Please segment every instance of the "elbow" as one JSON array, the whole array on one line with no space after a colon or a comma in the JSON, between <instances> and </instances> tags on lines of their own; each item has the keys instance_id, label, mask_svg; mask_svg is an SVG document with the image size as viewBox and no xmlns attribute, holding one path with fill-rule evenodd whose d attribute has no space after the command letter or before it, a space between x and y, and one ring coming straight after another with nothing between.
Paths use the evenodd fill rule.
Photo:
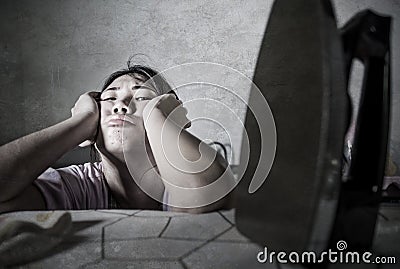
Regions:
<instances>
[{"instance_id":1,"label":"elbow","mask_svg":"<svg viewBox=\"0 0 400 269\"><path fill-rule=\"evenodd\" d=\"M217 169L216 168L212 174L213 175L209 175L208 181L213 187L210 188L209 193L202 193L203 199L205 198L215 202L207 204L207 205L195 208L190 208L187 212L194 214L208 213L214 211L232 209L234 202L234 190L237 183L229 166L223 162L218 164ZM210 182L211 177L211 183Z\"/></svg>"},{"instance_id":2,"label":"elbow","mask_svg":"<svg viewBox=\"0 0 400 269\"><path fill-rule=\"evenodd\" d=\"M221 186L217 186L211 189L198 188L190 189L192 188L178 189L170 188L166 191L168 194L168 211L179 212L194 214L198 214L207 213L215 211L229 209L233 208L233 193L232 189L228 188L221 188Z\"/></svg>"},{"instance_id":3,"label":"elbow","mask_svg":"<svg viewBox=\"0 0 400 269\"><path fill-rule=\"evenodd\" d=\"M193 206L181 207L178 205L172 206L168 206L168 211L179 212L187 213L192 214L200 214L213 212L221 210L226 210L231 209L233 208L234 200L234 191L230 191L229 193L217 200L213 202L199 206L195 207ZM199 199L204 198L208 199L206 198L208 197L203 196Z\"/></svg>"},{"instance_id":4,"label":"elbow","mask_svg":"<svg viewBox=\"0 0 400 269\"><path fill-rule=\"evenodd\" d=\"M230 168L225 159L221 157L214 160L207 170L200 173L178 177L170 177L175 179L179 178L178 184L172 184L166 181L164 183L169 202L168 211L183 212L193 214L198 214L207 213L215 211L229 209L233 208L233 191L237 183Z\"/></svg>"}]
</instances>

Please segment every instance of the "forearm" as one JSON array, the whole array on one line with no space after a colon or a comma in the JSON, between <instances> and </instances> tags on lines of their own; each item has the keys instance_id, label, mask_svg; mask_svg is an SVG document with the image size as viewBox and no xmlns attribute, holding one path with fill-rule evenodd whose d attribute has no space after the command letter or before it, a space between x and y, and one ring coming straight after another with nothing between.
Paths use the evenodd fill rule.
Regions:
<instances>
[{"instance_id":1,"label":"forearm","mask_svg":"<svg viewBox=\"0 0 400 269\"><path fill-rule=\"evenodd\" d=\"M159 110L154 110L145 125L149 142L151 146L153 154L161 174L166 178L173 180L173 183L186 188L205 186L213 181L209 176L215 173L215 170L220 168L220 164L216 160L217 156L215 150L185 130L183 130L165 117Z\"/></svg>"},{"instance_id":2,"label":"forearm","mask_svg":"<svg viewBox=\"0 0 400 269\"><path fill-rule=\"evenodd\" d=\"M215 183L220 183L215 185L214 184L204 187L205 188L180 189L175 186L166 187L168 198L168 210L172 211L192 213L196 214L214 211L224 209L231 209L233 206L234 192L235 182L228 177L218 179Z\"/></svg>"},{"instance_id":3,"label":"forearm","mask_svg":"<svg viewBox=\"0 0 400 269\"><path fill-rule=\"evenodd\" d=\"M233 175L227 163L214 149L197 138L185 130L183 130L165 117L160 111L154 110L145 125L147 131L147 135L159 170L164 182L166 189L169 193L169 203L177 206L188 211L201 212L217 209L225 205L229 197L226 197L219 202L235 185Z\"/></svg>"},{"instance_id":4,"label":"forearm","mask_svg":"<svg viewBox=\"0 0 400 269\"><path fill-rule=\"evenodd\" d=\"M0 200L5 201L12 198L21 192L30 184L46 169L51 165L65 153L73 148L88 137L87 135L83 126L91 120L91 114L82 114L68 119L55 125L23 137L0 147Z\"/></svg>"}]
</instances>

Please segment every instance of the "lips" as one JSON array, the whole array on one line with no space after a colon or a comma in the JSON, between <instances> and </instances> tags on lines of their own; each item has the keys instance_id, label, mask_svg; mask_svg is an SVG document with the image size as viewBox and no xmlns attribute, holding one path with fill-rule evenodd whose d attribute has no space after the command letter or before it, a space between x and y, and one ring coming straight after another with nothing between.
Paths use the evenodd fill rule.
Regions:
<instances>
[{"instance_id":1,"label":"lips","mask_svg":"<svg viewBox=\"0 0 400 269\"><path fill-rule=\"evenodd\" d=\"M118 126L116 127L121 127L125 124L126 125L136 125L134 121L130 118L126 116L124 117L118 116L120 117L114 117L107 121L107 125L111 127Z\"/></svg>"}]
</instances>

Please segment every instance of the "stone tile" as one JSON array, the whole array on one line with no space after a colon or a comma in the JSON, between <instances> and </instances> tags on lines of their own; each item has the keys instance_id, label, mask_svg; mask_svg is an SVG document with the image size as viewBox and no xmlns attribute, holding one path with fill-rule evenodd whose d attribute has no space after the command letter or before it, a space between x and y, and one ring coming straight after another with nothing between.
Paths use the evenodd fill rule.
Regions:
<instances>
[{"instance_id":1,"label":"stone tile","mask_svg":"<svg viewBox=\"0 0 400 269\"><path fill-rule=\"evenodd\" d=\"M269 269L276 269L276 264L262 263L257 262L257 254L263 249L255 244L238 243L220 242L211 242L192 253L182 261L186 264L187 268L193 269L218 268L239 268L237 269L247 268L258 269L256 268Z\"/></svg>"},{"instance_id":2,"label":"stone tile","mask_svg":"<svg viewBox=\"0 0 400 269\"><path fill-rule=\"evenodd\" d=\"M224 210L218 211L222 214L232 223L235 224L235 209L230 209L232 210Z\"/></svg>"},{"instance_id":3,"label":"stone tile","mask_svg":"<svg viewBox=\"0 0 400 269\"><path fill-rule=\"evenodd\" d=\"M251 242L250 239L246 237L238 231L236 227L232 227L231 229L224 233L213 241L229 241L246 242Z\"/></svg>"},{"instance_id":4,"label":"stone tile","mask_svg":"<svg viewBox=\"0 0 400 269\"><path fill-rule=\"evenodd\" d=\"M64 211L18 211L20 212L16 212L8 213L0 215L0 219L5 218L9 220L15 220L28 221L39 225L44 228L47 228L53 225L61 215L65 213Z\"/></svg>"},{"instance_id":5,"label":"stone tile","mask_svg":"<svg viewBox=\"0 0 400 269\"><path fill-rule=\"evenodd\" d=\"M135 216L146 217L170 217L185 216L190 215L192 214L181 212L166 211L154 210L143 210L136 214L135 215Z\"/></svg>"},{"instance_id":6,"label":"stone tile","mask_svg":"<svg viewBox=\"0 0 400 269\"><path fill-rule=\"evenodd\" d=\"M392 205L388 204L386 205L381 205L379 212L388 219L391 220L396 221L400 221L400 206L397 204Z\"/></svg>"},{"instance_id":7,"label":"stone tile","mask_svg":"<svg viewBox=\"0 0 400 269\"><path fill-rule=\"evenodd\" d=\"M396 256L400 257L400 250L399 246L400 238L400 207L391 207L387 206L385 207L381 207L380 210L381 215L378 216L373 245L374 253L380 256Z\"/></svg>"},{"instance_id":8,"label":"stone tile","mask_svg":"<svg viewBox=\"0 0 400 269\"><path fill-rule=\"evenodd\" d=\"M121 239L125 239L145 237L158 237L167 224L169 219L170 218L165 217L161 218L144 217L140 217L132 216L133 217L128 217L114 223L106 227L105 228L105 236L104 234L106 240Z\"/></svg>"},{"instance_id":9,"label":"stone tile","mask_svg":"<svg viewBox=\"0 0 400 269\"><path fill-rule=\"evenodd\" d=\"M167 228L163 234L162 237L176 238L193 239L209 240L230 227L232 225L226 221L223 217L216 212L212 213L203 214L195 215L191 215L179 217L172 218Z\"/></svg>"},{"instance_id":10,"label":"stone tile","mask_svg":"<svg viewBox=\"0 0 400 269\"><path fill-rule=\"evenodd\" d=\"M141 211L142 210L134 210L118 209L105 209L103 210L95 210L98 212L114 214L117 214L130 216L135 214Z\"/></svg>"},{"instance_id":11,"label":"stone tile","mask_svg":"<svg viewBox=\"0 0 400 269\"><path fill-rule=\"evenodd\" d=\"M102 231L103 227L107 225L117 221L128 216L116 214L97 211L72 211L73 231L73 236L67 239L70 241L83 240L101 240Z\"/></svg>"},{"instance_id":12,"label":"stone tile","mask_svg":"<svg viewBox=\"0 0 400 269\"><path fill-rule=\"evenodd\" d=\"M143 239L123 241L115 241L107 242L105 246L105 259L111 258L130 259L177 259L205 242L199 241L180 240L157 238L155 239Z\"/></svg>"},{"instance_id":13,"label":"stone tile","mask_svg":"<svg viewBox=\"0 0 400 269\"><path fill-rule=\"evenodd\" d=\"M82 268L87 269L100 269L119 268L140 269L144 268L149 269L185 269L179 261L119 261L101 260L99 262L82 267Z\"/></svg>"},{"instance_id":14,"label":"stone tile","mask_svg":"<svg viewBox=\"0 0 400 269\"><path fill-rule=\"evenodd\" d=\"M97 260L101 259L101 242L91 242L89 243L63 244L58 247L54 250L53 255L44 258L28 264L23 266L15 267L18 268L30 268L35 269L50 268L54 269L61 268L59 269L77 268L85 264L93 262Z\"/></svg>"},{"instance_id":15,"label":"stone tile","mask_svg":"<svg viewBox=\"0 0 400 269\"><path fill-rule=\"evenodd\" d=\"M115 219L115 220L119 219L125 216L120 216L111 212L110 213L106 211L85 210L77 210L75 211L70 211L72 215L72 220L75 221L79 221L86 220L84 221L93 220L104 220Z\"/></svg>"}]
</instances>

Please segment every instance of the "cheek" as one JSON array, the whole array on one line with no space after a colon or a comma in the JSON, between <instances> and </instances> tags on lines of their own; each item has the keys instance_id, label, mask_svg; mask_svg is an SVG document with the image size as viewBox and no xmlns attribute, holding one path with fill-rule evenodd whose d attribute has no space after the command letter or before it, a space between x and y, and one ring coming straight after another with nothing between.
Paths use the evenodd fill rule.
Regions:
<instances>
[{"instance_id":1,"label":"cheek","mask_svg":"<svg viewBox=\"0 0 400 269\"><path fill-rule=\"evenodd\" d=\"M107 116L111 114L112 108L113 106L111 104L107 103L103 103L102 105L101 103L100 110L100 114L101 120L105 119L105 116Z\"/></svg>"},{"instance_id":2,"label":"cheek","mask_svg":"<svg viewBox=\"0 0 400 269\"><path fill-rule=\"evenodd\" d=\"M143 116L143 111L149 101L143 101L141 102L136 104L136 110L135 114L141 117Z\"/></svg>"}]
</instances>

